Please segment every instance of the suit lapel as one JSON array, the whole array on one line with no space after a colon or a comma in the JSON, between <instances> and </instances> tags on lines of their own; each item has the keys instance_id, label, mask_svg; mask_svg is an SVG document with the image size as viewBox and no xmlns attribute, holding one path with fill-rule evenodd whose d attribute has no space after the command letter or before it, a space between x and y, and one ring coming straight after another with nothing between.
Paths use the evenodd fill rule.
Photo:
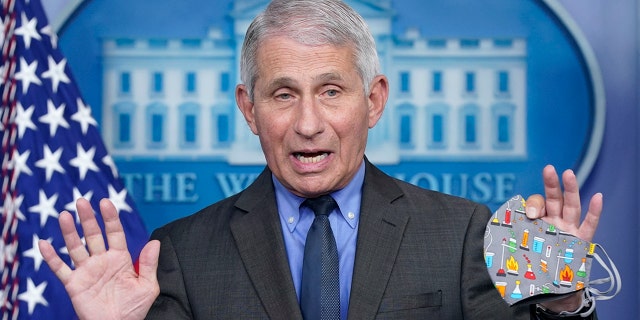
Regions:
<instances>
[{"instance_id":1,"label":"suit lapel","mask_svg":"<svg viewBox=\"0 0 640 320\"><path fill-rule=\"evenodd\" d=\"M349 312L350 318L356 317L360 319L374 319L381 301L397 255L408 219L408 215L397 205L393 205L394 201L404 195L391 178L376 168L367 161L360 216L355 262L351 290Z\"/></svg>"},{"instance_id":2,"label":"suit lapel","mask_svg":"<svg viewBox=\"0 0 640 320\"><path fill-rule=\"evenodd\" d=\"M246 270L270 318L275 319L302 319L294 286L292 281L281 229L270 171L266 168L252 185L245 190L236 203L238 210L231 220L231 229Z\"/></svg>"},{"instance_id":3,"label":"suit lapel","mask_svg":"<svg viewBox=\"0 0 640 320\"><path fill-rule=\"evenodd\" d=\"M270 171L266 169L243 193L235 204L238 209L231 221L231 230L247 272L270 318L275 319L302 319L286 255ZM350 298L349 316L365 319L375 318L394 264L409 216L393 202L404 195L390 177L380 171L367 161L363 192L356 253Z\"/></svg>"}]
</instances>

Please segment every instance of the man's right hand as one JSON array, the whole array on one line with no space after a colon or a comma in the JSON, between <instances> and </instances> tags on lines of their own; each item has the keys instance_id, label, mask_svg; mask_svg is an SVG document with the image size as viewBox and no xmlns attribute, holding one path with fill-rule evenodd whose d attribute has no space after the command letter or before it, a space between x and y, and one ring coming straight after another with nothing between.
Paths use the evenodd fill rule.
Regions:
<instances>
[{"instance_id":1,"label":"man's right hand","mask_svg":"<svg viewBox=\"0 0 640 320\"><path fill-rule=\"evenodd\" d=\"M59 215L59 222L68 251L75 268L71 269L58 255L53 247L46 240L40 240L39 247L43 257L51 269L62 282L71 299L79 319L144 319L153 302L159 294L159 286L156 275L160 246L160 242L156 240L151 241L144 246L139 256L139 274L135 270L127 246L124 232L115 206L107 198L100 201L100 209L105 225L107 250L102 232L97 222L90 204L86 199L79 199L76 204L86 243L86 247L82 242L76 229L73 216L66 210Z\"/></svg>"}]
</instances>

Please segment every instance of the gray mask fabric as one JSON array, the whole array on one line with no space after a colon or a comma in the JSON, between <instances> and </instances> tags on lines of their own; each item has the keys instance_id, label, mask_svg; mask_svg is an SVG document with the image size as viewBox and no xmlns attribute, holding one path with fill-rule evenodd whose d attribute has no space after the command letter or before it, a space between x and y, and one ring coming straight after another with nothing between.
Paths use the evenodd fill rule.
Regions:
<instances>
[{"instance_id":1,"label":"gray mask fabric","mask_svg":"<svg viewBox=\"0 0 640 320\"><path fill-rule=\"evenodd\" d=\"M556 299L581 290L585 290L585 296L595 305L595 300L611 299L621 288L621 278L610 258L610 269L595 251L598 246L608 258L602 247L597 244L584 241L549 224L541 219L531 220L525 216L525 199L519 195L509 200L496 210L487 224L484 240L484 255L487 268L496 288L507 303L511 305L539 303L543 301ZM610 274L608 278L591 281L589 279L594 258ZM589 286L610 282L610 288L604 292Z\"/></svg>"}]
</instances>

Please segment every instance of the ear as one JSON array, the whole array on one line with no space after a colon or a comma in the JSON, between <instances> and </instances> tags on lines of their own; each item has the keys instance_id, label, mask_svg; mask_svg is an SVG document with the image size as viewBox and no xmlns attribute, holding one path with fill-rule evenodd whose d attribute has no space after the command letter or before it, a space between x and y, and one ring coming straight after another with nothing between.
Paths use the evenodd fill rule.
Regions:
<instances>
[{"instance_id":1,"label":"ear","mask_svg":"<svg viewBox=\"0 0 640 320\"><path fill-rule=\"evenodd\" d=\"M236 86L235 96L237 104L239 109L243 115L252 132L256 135L258 135L258 130L255 121L254 104L250 97L246 87L243 83Z\"/></svg>"},{"instance_id":2,"label":"ear","mask_svg":"<svg viewBox=\"0 0 640 320\"><path fill-rule=\"evenodd\" d=\"M388 79L383 75L379 75L375 77L370 86L370 91L368 99L369 101L369 128L373 128L377 123L381 116L386 105L389 93Z\"/></svg>"}]
</instances>

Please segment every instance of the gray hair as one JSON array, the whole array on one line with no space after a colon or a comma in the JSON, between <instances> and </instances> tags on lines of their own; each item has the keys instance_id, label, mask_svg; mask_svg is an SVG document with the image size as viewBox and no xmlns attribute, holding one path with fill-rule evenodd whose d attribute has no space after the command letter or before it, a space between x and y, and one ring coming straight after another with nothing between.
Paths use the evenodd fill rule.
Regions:
<instances>
[{"instance_id":1,"label":"gray hair","mask_svg":"<svg viewBox=\"0 0 640 320\"><path fill-rule=\"evenodd\" d=\"M253 90L258 72L258 67L256 57L261 42L272 36L285 36L304 45L314 45L353 46L355 64L363 83L365 95L369 93L369 85L380 72L380 68L374 39L364 19L350 7L341 0L273 0L267 8L254 19L248 28L242 48L240 66L241 80L246 86L249 97L253 101Z\"/></svg>"}]
</instances>

